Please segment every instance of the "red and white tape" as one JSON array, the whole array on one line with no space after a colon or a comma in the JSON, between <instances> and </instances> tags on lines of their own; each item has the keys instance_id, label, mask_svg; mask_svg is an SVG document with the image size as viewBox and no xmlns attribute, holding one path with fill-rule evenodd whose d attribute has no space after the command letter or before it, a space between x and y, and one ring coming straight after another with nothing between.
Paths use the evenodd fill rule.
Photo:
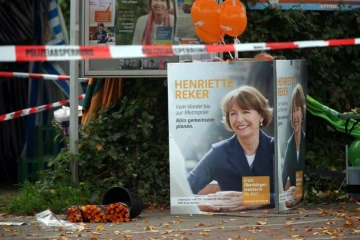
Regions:
<instances>
[{"instance_id":1,"label":"red and white tape","mask_svg":"<svg viewBox=\"0 0 360 240\"><path fill-rule=\"evenodd\" d=\"M16 111L11 113L0 115L0 122L9 120L32 114L43 111L53 108L68 104L69 102L69 100L63 100L58 102L57 102L40 106L30 108ZM85 94L83 94L78 97L79 101L85 97Z\"/></svg>"},{"instance_id":2,"label":"red and white tape","mask_svg":"<svg viewBox=\"0 0 360 240\"><path fill-rule=\"evenodd\" d=\"M63 81L70 80L70 76L62 75L43 74L31 73L13 72L0 72L0 78L30 78L34 79L53 80L58 80ZM80 82L85 82L89 80L88 78L78 78Z\"/></svg>"},{"instance_id":3,"label":"red and white tape","mask_svg":"<svg viewBox=\"0 0 360 240\"><path fill-rule=\"evenodd\" d=\"M236 52L270 50L291 49L321 47L326 47L346 45L355 45L360 44L360 38L353 38L349 39L338 39L328 40L306 41L283 42L253 43L230 44L218 45L173 45L165 46L149 45L143 46L139 45L119 46L56 46L52 45L40 46L0 46L0 62L12 62L35 61L64 61L73 60L96 59L138 58L162 56L170 56L193 55L205 53Z\"/></svg>"}]
</instances>

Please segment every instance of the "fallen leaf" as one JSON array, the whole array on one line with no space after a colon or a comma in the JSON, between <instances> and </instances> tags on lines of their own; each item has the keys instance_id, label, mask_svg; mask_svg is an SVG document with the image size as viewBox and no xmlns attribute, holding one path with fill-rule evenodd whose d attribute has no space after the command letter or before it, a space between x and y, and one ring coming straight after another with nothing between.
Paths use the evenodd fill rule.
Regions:
<instances>
[{"instance_id":1,"label":"fallen leaf","mask_svg":"<svg viewBox=\"0 0 360 240\"><path fill-rule=\"evenodd\" d=\"M150 231L155 233L159 231L155 229L157 228L153 227L150 229Z\"/></svg>"},{"instance_id":2,"label":"fallen leaf","mask_svg":"<svg viewBox=\"0 0 360 240\"><path fill-rule=\"evenodd\" d=\"M145 226L144 230L146 231L150 230L150 226L146 225L148 226Z\"/></svg>"},{"instance_id":3,"label":"fallen leaf","mask_svg":"<svg viewBox=\"0 0 360 240\"><path fill-rule=\"evenodd\" d=\"M217 229L224 229L224 226L218 226Z\"/></svg>"},{"instance_id":4,"label":"fallen leaf","mask_svg":"<svg viewBox=\"0 0 360 240\"><path fill-rule=\"evenodd\" d=\"M290 221L286 222L285 222L284 226L287 227L291 227L292 222Z\"/></svg>"},{"instance_id":5,"label":"fallen leaf","mask_svg":"<svg viewBox=\"0 0 360 240\"><path fill-rule=\"evenodd\" d=\"M63 236L61 239L64 240L69 240L69 238Z\"/></svg>"},{"instance_id":6,"label":"fallen leaf","mask_svg":"<svg viewBox=\"0 0 360 240\"><path fill-rule=\"evenodd\" d=\"M117 235L121 234L121 232L117 230L113 232L116 236Z\"/></svg>"},{"instance_id":7,"label":"fallen leaf","mask_svg":"<svg viewBox=\"0 0 360 240\"><path fill-rule=\"evenodd\" d=\"M164 229L165 228L169 227L169 224L165 223L166 224L163 224Z\"/></svg>"},{"instance_id":8,"label":"fallen leaf","mask_svg":"<svg viewBox=\"0 0 360 240\"><path fill-rule=\"evenodd\" d=\"M202 223L200 223L196 225L195 228L197 227L204 226L204 224Z\"/></svg>"},{"instance_id":9,"label":"fallen leaf","mask_svg":"<svg viewBox=\"0 0 360 240\"><path fill-rule=\"evenodd\" d=\"M344 226L347 227L354 227L354 221L349 220L345 222Z\"/></svg>"},{"instance_id":10,"label":"fallen leaf","mask_svg":"<svg viewBox=\"0 0 360 240\"><path fill-rule=\"evenodd\" d=\"M9 228L3 228L4 232L10 232L15 231L13 229Z\"/></svg>"},{"instance_id":11,"label":"fallen leaf","mask_svg":"<svg viewBox=\"0 0 360 240\"><path fill-rule=\"evenodd\" d=\"M147 220L145 220L144 223L147 224L150 222Z\"/></svg>"},{"instance_id":12,"label":"fallen leaf","mask_svg":"<svg viewBox=\"0 0 360 240\"><path fill-rule=\"evenodd\" d=\"M312 227L307 227L305 230L305 232L311 232L312 231Z\"/></svg>"},{"instance_id":13,"label":"fallen leaf","mask_svg":"<svg viewBox=\"0 0 360 240\"><path fill-rule=\"evenodd\" d=\"M98 225L96 228L96 230L100 231L104 231L105 229L106 228L102 225Z\"/></svg>"},{"instance_id":14,"label":"fallen leaf","mask_svg":"<svg viewBox=\"0 0 360 240\"><path fill-rule=\"evenodd\" d=\"M326 213L326 210L324 209L318 208L318 209L320 212L319 211L318 215L322 215Z\"/></svg>"},{"instance_id":15,"label":"fallen leaf","mask_svg":"<svg viewBox=\"0 0 360 240\"><path fill-rule=\"evenodd\" d=\"M203 236L209 236L209 234L207 233L203 233L201 232L199 233Z\"/></svg>"},{"instance_id":16,"label":"fallen leaf","mask_svg":"<svg viewBox=\"0 0 360 240\"><path fill-rule=\"evenodd\" d=\"M95 232L90 232L94 235L101 235L101 233Z\"/></svg>"},{"instance_id":17,"label":"fallen leaf","mask_svg":"<svg viewBox=\"0 0 360 240\"><path fill-rule=\"evenodd\" d=\"M331 221L326 223L329 225L335 225L336 223L336 221Z\"/></svg>"},{"instance_id":18,"label":"fallen leaf","mask_svg":"<svg viewBox=\"0 0 360 240\"><path fill-rule=\"evenodd\" d=\"M301 236L298 234L295 235L290 233L287 235L294 238L297 238Z\"/></svg>"},{"instance_id":19,"label":"fallen leaf","mask_svg":"<svg viewBox=\"0 0 360 240\"><path fill-rule=\"evenodd\" d=\"M262 221L257 221L257 223L256 221L257 225L267 225L269 223Z\"/></svg>"},{"instance_id":20,"label":"fallen leaf","mask_svg":"<svg viewBox=\"0 0 360 240\"><path fill-rule=\"evenodd\" d=\"M268 214L268 210L264 210L264 214Z\"/></svg>"},{"instance_id":21,"label":"fallen leaf","mask_svg":"<svg viewBox=\"0 0 360 240\"><path fill-rule=\"evenodd\" d=\"M204 232L211 232L213 230L205 229Z\"/></svg>"},{"instance_id":22,"label":"fallen leaf","mask_svg":"<svg viewBox=\"0 0 360 240\"><path fill-rule=\"evenodd\" d=\"M230 219L230 221L237 221L237 219Z\"/></svg>"},{"instance_id":23,"label":"fallen leaf","mask_svg":"<svg viewBox=\"0 0 360 240\"><path fill-rule=\"evenodd\" d=\"M359 208L353 209L352 208L351 212L360 212L360 206Z\"/></svg>"}]
</instances>

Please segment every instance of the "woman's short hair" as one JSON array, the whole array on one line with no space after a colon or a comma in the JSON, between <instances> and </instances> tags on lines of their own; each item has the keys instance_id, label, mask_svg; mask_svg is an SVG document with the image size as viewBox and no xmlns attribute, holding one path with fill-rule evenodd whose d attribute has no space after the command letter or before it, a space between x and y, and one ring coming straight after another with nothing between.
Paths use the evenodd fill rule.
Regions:
<instances>
[{"instance_id":1,"label":"woman's short hair","mask_svg":"<svg viewBox=\"0 0 360 240\"><path fill-rule=\"evenodd\" d=\"M234 102L242 109L248 110L252 109L257 111L263 118L263 127L267 127L270 123L273 115L273 111L270 107L268 101L256 88L249 86L242 86L238 88L231 91L226 94L222 100L221 105L223 116L223 122L227 130L232 131L232 130L229 118L230 108Z\"/></svg>"},{"instance_id":2,"label":"woman's short hair","mask_svg":"<svg viewBox=\"0 0 360 240\"><path fill-rule=\"evenodd\" d=\"M293 124L293 107L295 106L300 107L302 114L303 118L305 117L306 111L306 106L304 92L302 86L299 84L297 84L293 90L291 98L291 111L290 109L291 115L291 124Z\"/></svg>"},{"instance_id":3,"label":"woman's short hair","mask_svg":"<svg viewBox=\"0 0 360 240\"><path fill-rule=\"evenodd\" d=\"M166 1L167 9L165 10L170 10L171 6L170 0L164 0ZM149 0L149 6L151 10L152 0Z\"/></svg>"}]
</instances>

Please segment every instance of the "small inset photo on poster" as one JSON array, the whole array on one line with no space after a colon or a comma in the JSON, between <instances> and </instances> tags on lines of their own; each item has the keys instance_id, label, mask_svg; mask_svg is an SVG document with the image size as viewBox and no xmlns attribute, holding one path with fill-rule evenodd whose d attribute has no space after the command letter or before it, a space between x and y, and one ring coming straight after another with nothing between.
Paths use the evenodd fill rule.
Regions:
<instances>
[{"instance_id":1,"label":"small inset photo on poster","mask_svg":"<svg viewBox=\"0 0 360 240\"><path fill-rule=\"evenodd\" d=\"M162 44L171 45L173 40L175 19L174 12L174 0L154 0L132 1L125 1L117 0L116 41L117 45L157 45Z\"/></svg>"},{"instance_id":2,"label":"small inset photo on poster","mask_svg":"<svg viewBox=\"0 0 360 240\"><path fill-rule=\"evenodd\" d=\"M160 60L153 59L149 59L148 62L147 69L158 69L158 61Z\"/></svg>"},{"instance_id":3,"label":"small inset photo on poster","mask_svg":"<svg viewBox=\"0 0 360 240\"><path fill-rule=\"evenodd\" d=\"M167 68L168 60L159 60L159 69L162 70L167 70Z\"/></svg>"}]
</instances>

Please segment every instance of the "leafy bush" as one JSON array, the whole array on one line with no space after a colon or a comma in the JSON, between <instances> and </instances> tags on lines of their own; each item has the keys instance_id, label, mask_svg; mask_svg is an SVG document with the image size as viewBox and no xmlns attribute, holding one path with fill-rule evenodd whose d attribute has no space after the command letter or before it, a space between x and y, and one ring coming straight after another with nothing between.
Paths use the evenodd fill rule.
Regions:
<instances>
[{"instance_id":1,"label":"leafy bush","mask_svg":"<svg viewBox=\"0 0 360 240\"><path fill-rule=\"evenodd\" d=\"M98 191L93 199L101 203L103 193L112 186L121 186L139 194L145 202L167 203L169 194L169 177L167 119L167 90L163 84L164 80L145 79L143 80L130 80L124 82L124 92L132 93L119 99L119 103L101 111L101 117L88 122L80 131L79 142L79 151L76 157L78 163L79 181L89 183L92 192ZM48 169L42 172L42 183L52 186L59 181L67 184L71 183L69 165L71 155L68 149L64 148L58 156L48 162Z\"/></svg>"}]
</instances>

